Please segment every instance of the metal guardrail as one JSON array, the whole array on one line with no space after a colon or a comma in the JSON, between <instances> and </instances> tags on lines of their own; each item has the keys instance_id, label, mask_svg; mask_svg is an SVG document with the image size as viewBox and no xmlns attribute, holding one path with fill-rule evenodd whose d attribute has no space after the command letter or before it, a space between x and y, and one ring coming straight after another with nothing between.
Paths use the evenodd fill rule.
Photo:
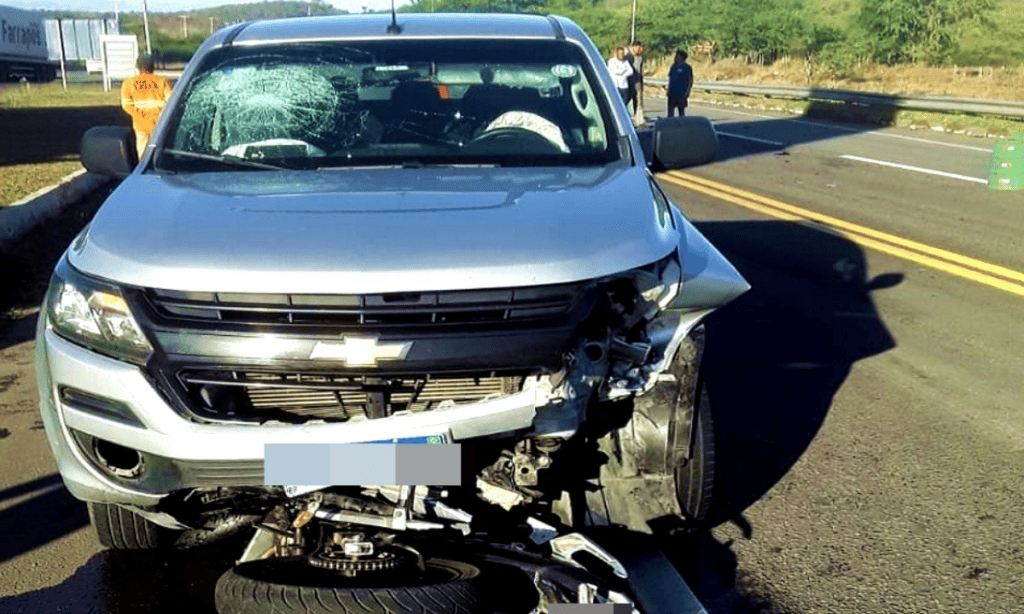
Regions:
<instances>
[{"instance_id":1,"label":"metal guardrail","mask_svg":"<svg viewBox=\"0 0 1024 614\"><path fill-rule=\"evenodd\" d=\"M843 90L833 90L793 86L773 86L702 82L695 82L693 88L702 91L784 98L834 101L866 106L876 106L916 110L950 112L961 112L1024 118L1024 102L963 98L944 96L910 96L890 95ZM646 78L644 83L662 86L667 86L667 80Z\"/></svg>"}]
</instances>

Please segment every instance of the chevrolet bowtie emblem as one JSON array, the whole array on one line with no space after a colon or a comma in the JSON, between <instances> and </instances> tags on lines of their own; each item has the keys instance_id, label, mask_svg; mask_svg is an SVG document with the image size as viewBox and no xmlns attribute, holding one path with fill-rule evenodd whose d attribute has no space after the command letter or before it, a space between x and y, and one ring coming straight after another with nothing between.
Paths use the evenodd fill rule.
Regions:
<instances>
[{"instance_id":1,"label":"chevrolet bowtie emblem","mask_svg":"<svg viewBox=\"0 0 1024 614\"><path fill-rule=\"evenodd\" d=\"M314 346L310 355L310 359L344 360L348 366L375 366L380 360L400 360L405 358L412 346L412 342L398 343L378 343L377 337L344 336L340 343L318 341Z\"/></svg>"}]
</instances>

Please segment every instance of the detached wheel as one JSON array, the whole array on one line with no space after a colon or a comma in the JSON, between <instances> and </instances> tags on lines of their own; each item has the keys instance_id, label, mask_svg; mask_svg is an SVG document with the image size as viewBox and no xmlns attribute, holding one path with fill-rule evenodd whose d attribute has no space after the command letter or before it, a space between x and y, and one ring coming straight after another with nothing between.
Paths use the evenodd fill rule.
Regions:
<instances>
[{"instance_id":1,"label":"detached wheel","mask_svg":"<svg viewBox=\"0 0 1024 614\"><path fill-rule=\"evenodd\" d=\"M479 590L472 581L481 573L476 566L448 559L429 559L425 561L426 573L422 575L396 571L375 572L348 578L339 573L311 567L303 556L253 561L241 564L226 572L218 581L215 593L215 604L219 614L349 613L374 614L420 613L425 614L473 614L482 610Z\"/></svg>"},{"instance_id":2,"label":"detached wheel","mask_svg":"<svg viewBox=\"0 0 1024 614\"><path fill-rule=\"evenodd\" d=\"M103 547L115 550L149 550L172 546L182 532L163 527L132 512L112 504L87 503L88 512L91 523L95 530L98 540Z\"/></svg>"},{"instance_id":3,"label":"detached wheel","mask_svg":"<svg viewBox=\"0 0 1024 614\"><path fill-rule=\"evenodd\" d=\"M689 520L700 522L706 518L711 504L714 482L715 454L712 407L706 386L701 382L693 418L697 421L693 428L692 455L685 464L675 469L676 496L683 513Z\"/></svg>"}]
</instances>

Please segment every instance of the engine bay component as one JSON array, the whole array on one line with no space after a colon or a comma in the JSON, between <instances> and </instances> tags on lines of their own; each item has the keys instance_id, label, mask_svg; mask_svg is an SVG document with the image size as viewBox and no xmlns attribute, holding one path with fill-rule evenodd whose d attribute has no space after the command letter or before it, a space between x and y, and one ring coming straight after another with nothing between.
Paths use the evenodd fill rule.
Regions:
<instances>
[{"instance_id":1,"label":"engine bay component","mask_svg":"<svg viewBox=\"0 0 1024 614\"><path fill-rule=\"evenodd\" d=\"M584 567L581 563L574 559L574 555L580 552L585 552L593 556L603 563L609 566L616 576L624 579L628 577L626 570L617 559L590 539L578 533L571 533L553 538L548 543L555 558L569 564Z\"/></svg>"}]
</instances>

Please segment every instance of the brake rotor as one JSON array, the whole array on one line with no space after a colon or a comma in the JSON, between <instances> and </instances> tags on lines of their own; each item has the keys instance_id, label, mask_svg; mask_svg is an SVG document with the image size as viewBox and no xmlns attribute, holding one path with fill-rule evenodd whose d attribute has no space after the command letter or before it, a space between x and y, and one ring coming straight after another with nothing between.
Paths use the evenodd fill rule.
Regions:
<instances>
[{"instance_id":1,"label":"brake rotor","mask_svg":"<svg viewBox=\"0 0 1024 614\"><path fill-rule=\"evenodd\" d=\"M333 547L330 544L307 556L310 565L318 568L347 573L358 573L386 571L398 568L406 557L401 554L390 549L380 549L370 555L353 556L345 553L341 548Z\"/></svg>"}]
</instances>

